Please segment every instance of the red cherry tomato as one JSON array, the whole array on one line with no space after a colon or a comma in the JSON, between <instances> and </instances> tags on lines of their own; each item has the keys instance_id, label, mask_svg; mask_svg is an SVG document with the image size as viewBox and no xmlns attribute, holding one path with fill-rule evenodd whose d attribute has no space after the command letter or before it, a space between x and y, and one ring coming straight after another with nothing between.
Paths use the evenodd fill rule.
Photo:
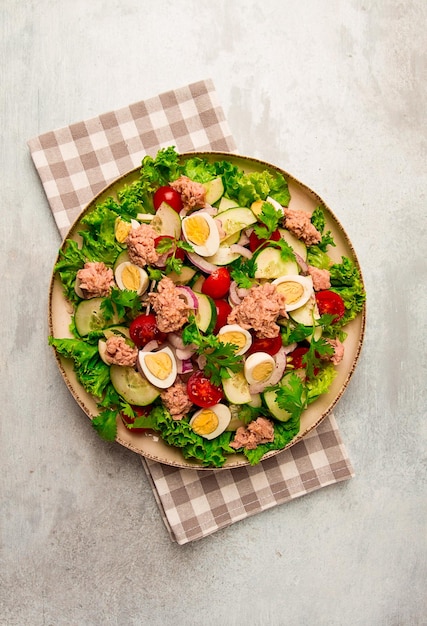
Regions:
<instances>
[{"instance_id":1,"label":"red cherry tomato","mask_svg":"<svg viewBox=\"0 0 427 626\"><path fill-rule=\"evenodd\" d=\"M221 327L227 323L227 316L231 313L232 309L231 305L225 300L219 299L214 301L216 308L217 314L217 318L215 326L212 334L217 334Z\"/></svg>"},{"instance_id":2,"label":"red cherry tomato","mask_svg":"<svg viewBox=\"0 0 427 626\"><path fill-rule=\"evenodd\" d=\"M144 347L149 341L156 340L160 342L166 338L166 334L162 332L158 329L156 317L154 314L142 314L136 318L130 323L129 330L131 339L139 349Z\"/></svg>"},{"instance_id":3,"label":"red cherry tomato","mask_svg":"<svg viewBox=\"0 0 427 626\"><path fill-rule=\"evenodd\" d=\"M153 204L156 212L160 206L163 202L167 203L172 209L179 213L183 208L181 196L178 191L169 186L163 186L158 188L154 194L153 200Z\"/></svg>"},{"instance_id":4,"label":"red cherry tomato","mask_svg":"<svg viewBox=\"0 0 427 626\"><path fill-rule=\"evenodd\" d=\"M282 346L282 339L280 333L277 337L271 338L254 338L250 347L247 354L251 354L255 352L266 352L272 356L276 354Z\"/></svg>"},{"instance_id":5,"label":"red cherry tomato","mask_svg":"<svg viewBox=\"0 0 427 626\"><path fill-rule=\"evenodd\" d=\"M175 258L179 259L183 261L185 258L185 253L183 249L178 247L174 243L167 252L167 257L171 257L174 253ZM167 239L175 241L174 237L167 235L162 235L154 239L154 243L155 247L164 240Z\"/></svg>"},{"instance_id":6,"label":"red cherry tomato","mask_svg":"<svg viewBox=\"0 0 427 626\"><path fill-rule=\"evenodd\" d=\"M253 252L259 248L261 246L267 241L266 239L258 238L258 236L253 232L252 232L249 237L249 247L251 252ZM271 235L269 239L275 241L276 241L280 240L281 236L279 230L275 230Z\"/></svg>"},{"instance_id":7,"label":"red cherry tomato","mask_svg":"<svg viewBox=\"0 0 427 626\"><path fill-rule=\"evenodd\" d=\"M229 291L231 282L230 273L226 267L220 267L213 271L204 281L201 289L203 294L207 295L215 299L223 298Z\"/></svg>"},{"instance_id":8,"label":"red cherry tomato","mask_svg":"<svg viewBox=\"0 0 427 626\"><path fill-rule=\"evenodd\" d=\"M141 407L139 406L131 406L135 414L135 417L131 417L122 413L120 414L123 422L126 427L133 433L137 434L141 434L149 431L152 429L140 427L132 428L132 425L137 417L149 415L152 407L150 406Z\"/></svg>"},{"instance_id":9,"label":"red cherry tomato","mask_svg":"<svg viewBox=\"0 0 427 626\"><path fill-rule=\"evenodd\" d=\"M315 294L316 300L320 315L329 314L335 316L332 323L336 323L338 321L344 316L345 312L345 305L342 297L338 294L332 291L324 290L325 291L320 291Z\"/></svg>"},{"instance_id":10,"label":"red cherry tomato","mask_svg":"<svg viewBox=\"0 0 427 626\"><path fill-rule=\"evenodd\" d=\"M223 395L222 388L212 384L210 380L202 371L198 370L192 374L187 382L187 392L190 400L196 405L203 408L211 407L221 401Z\"/></svg>"}]
</instances>

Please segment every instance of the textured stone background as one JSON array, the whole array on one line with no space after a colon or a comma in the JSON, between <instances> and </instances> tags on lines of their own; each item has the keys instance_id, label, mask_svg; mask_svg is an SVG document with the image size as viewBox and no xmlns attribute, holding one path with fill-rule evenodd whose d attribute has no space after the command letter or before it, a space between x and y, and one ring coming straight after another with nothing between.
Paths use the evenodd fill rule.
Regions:
<instances>
[{"instance_id":1,"label":"textured stone background","mask_svg":"<svg viewBox=\"0 0 427 626\"><path fill-rule=\"evenodd\" d=\"M73 0L2 0L0 7L1 212L1 318L2 322L1 517L0 623L9 626L111 625L298 626L412 626L426 624L426 308L426 190L427 2L423 0L197 0ZM337 214L358 252L368 291L367 334L359 366L336 413L357 477L242 522L197 543L180 548L170 542L137 455L99 440L64 386L46 341L48 283L60 240L25 143L32 136L210 76L214 82L240 152L276 163L313 188Z\"/></svg>"}]
</instances>

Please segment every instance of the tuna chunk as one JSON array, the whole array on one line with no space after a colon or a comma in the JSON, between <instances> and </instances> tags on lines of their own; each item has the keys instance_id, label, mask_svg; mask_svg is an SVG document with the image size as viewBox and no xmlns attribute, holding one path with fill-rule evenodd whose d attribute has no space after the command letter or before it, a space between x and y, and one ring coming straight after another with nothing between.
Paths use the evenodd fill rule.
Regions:
<instances>
[{"instance_id":1,"label":"tuna chunk","mask_svg":"<svg viewBox=\"0 0 427 626\"><path fill-rule=\"evenodd\" d=\"M160 256L155 248L155 241L159 235L150 225L142 224L136 228L133 228L126 239L129 257L132 263L142 268L149 264L154 265L158 262Z\"/></svg>"},{"instance_id":2,"label":"tuna chunk","mask_svg":"<svg viewBox=\"0 0 427 626\"><path fill-rule=\"evenodd\" d=\"M166 407L174 420L181 420L186 415L193 405L187 394L187 389L185 384L181 380L177 379L173 385L167 389L161 392L160 397Z\"/></svg>"},{"instance_id":3,"label":"tuna chunk","mask_svg":"<svg viewBox=\"0 0 427 626\"><path fill-rule=\"evenodd\" d=\"M84 298L103 297L108 296L114 283L114 274L112 269L107 267L103 262L86 262L83 269L82 269L77 272L77 277L78 285Z\"/></svg>"},{"instance_id":4,"label":"tuna chunk","mask_svg":"<svg viewBox=\"0 0 427 626\"><path fill-rule=\"evenodd\" d=\"M248 330L253 328L258 338L272 338L278 336L280 328L276 323L278 316L287 317L285 309L285 296L277 290L275 286L270 283L267 283L251 288L241 302L232 310L227 319L227 324L238 324Z\"/></svg>"},{"instance_id":5,"label":"tuna chunk","mask_svg":"<svg viewBox=\"0 0 427 626\"><path fill-rule=\"evenodd\" d=\"M157 292L153 292L149 294L149 300L156 314L158 329L163 332L174 332L180 330L188 320L191 309L185 297L182 297L182 291L176 287L172 280L165 276L157 285Z\"/></svg>"},{"instance_id":6,"label":"tuna chunk","mask_svg":"<svg viewBox=\"0 0 427 626\"><path fill-rule=\"evenodd\" d=\"M122 366L128 366L132 367L136 365L138 349L127 344L124 338L116 335L113 335L107 339L106 346L106 357L110 364L116 364Z\"/></svg>"},{"instance_id":7,"label":"tuna chunk","mask_svg":"<svg viewBox=\"0 0 427 626\"><path fill-rule=\"evenodd\" d=\"M239 427L236 432L235 438L230 444L231 447L235 449L244 448L248 450L254 449L261 444L271 442L274 440L274 427L272 422L266 418L262 417L258 417L257 419L251 422L245 427Z\"/></svg>"},{"instance_id":8,"label":"tuna chunk","mask_svg":"<svg viewBox=\"0 0 427 626\"><path fill-rule=\"evenodd\" d=\"M313 283L313 287L315 291L319 291L329 289L331 285L330 280L330 274L329 270L325 269L319 269L312 266L308 266L308 274L312 277Z\"/></svg>"},{"instance_id":9,"label":"tuna chunk","mask_svg":"<svg viewBox=\"0 0 427 626\"><path fill-rule=\"evenodd\" d=\"M329 358L334 365L338 365L342 360L344 355L344 344L338 339L328 339L328 343L333 347L334 351L333 355Z\"/></svg>"},{"instance_id":10,"label":"tuna chunk","mask_svg":"<svg viewBox=\"0 0 427 626\"><path fill-rule=\"evenodd\" d=\"M284 211L285 227L299 239L303 241L308 246L319 243L321 240L321 235L311 222L309 214L302 210L291 209L285 207Z\"/></svg>"},{"instance_id":11,"label":"tuna chunk","mask_svg":"<svg viewBox=\"0 0 427 626\"><path fill-rule=\"evenodd\" d=\"M183 205L183 209L186 210L201 208L205 207L205 199L206 191L204 187L201 183L195 182L186 176L183 175L174 181L170 183L170 186L180 193Z\"/></svg>"}]
</instances>

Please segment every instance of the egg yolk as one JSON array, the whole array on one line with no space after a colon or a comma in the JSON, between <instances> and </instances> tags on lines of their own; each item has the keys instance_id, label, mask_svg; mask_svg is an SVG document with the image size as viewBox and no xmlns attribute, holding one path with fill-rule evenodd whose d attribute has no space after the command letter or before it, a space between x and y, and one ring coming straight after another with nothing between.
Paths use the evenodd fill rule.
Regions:
<instances>
[{"instance_id":1,"label":"egg yolk","mask_svg":"<svg viewBox=\"0 0 427 626\"><path fill-rule=\"evenodd\" d=\"M225 332L218 335L218 339L222 342L231 344L236 345L239 351L245 346L246 342L246 338L244 334L236 331L231 331L229 332Z\"/></svg>"},{"instance_id":2,"label":"egg yolk","mask_svg":"<svg viewBox=\"0 0 427 626\"><path fill-rule=\"evenodd\" d=\"M217 428L219 423L218 416L212 410L208 409L203 409L199 414L192 422L192 427L195 433L201 435L201 436L210 434Z\"/></svg>"},{"instance_id":3,"label":"egg yolk","mask_svg":"<svg viewBox=\"0 0 427 626\"><path fill-rule=\"evenodd\" d=\"M145 358L145 362L147 367L152 374L157 378L161 380L165 380L168 377L172 370L172 359L168 354L164 352L152 354L147 354Z\"/></svg>"},{"instance_id":4,"label":"egg yolk","mask_svg":"<svg viewBox=\"0 0 427 626\"><path fill-rule=\"evenodd\" d=\"M270 378L274 368L273 364L269 362L262 362L255 366L252 371L252 378L258 382L262 382Z\"/></svg>"},{"instance_id":5,"label":"egg yolk","mask_svg":"<svg viewBox=\"0 0 427 626\"><path fill-rule=\"evenodd\" d=\"M304 290L303 286L300 283L292 281L286 281L276 286L278 291L284 295L286 300L286 304L292 304L299 300L303 296Z\"/></svg>"},{"instance_id":6,"label":"egg yolk","mask_svg":"<svg viewBox=\"0 0 427 626\"><path fill-rule=\"evenodd\" d=\"M185 224L186 234L188 239L193 243L197 245L201 245L205 244L208 238L210 233L210 229L208 223L202 216L198 215L194 215L187 218Z\"/></svg>"},{"instance_id":7,"label":"egg yolk","mask_svg":"<svg viewBox=\"0 0 427 626\"><path fill-rule=\"evenodd\" d=\"M140 274L139 270L136 266L130 265L126 265L123 269L121 276L124 287L128 290L137 291L140 285Z\"/></svg>"},{"instance_id":8,"label":"egg yolk","mask_svg":"<svg viewBox=\"0 0 427 626\"><path fill-rule=\"evenodd\" d=\"M124 243L132 227L130 223L124 221L117 217L115 224L115 234L116 240L120 243Z\"/></svg>"}]
</instances>

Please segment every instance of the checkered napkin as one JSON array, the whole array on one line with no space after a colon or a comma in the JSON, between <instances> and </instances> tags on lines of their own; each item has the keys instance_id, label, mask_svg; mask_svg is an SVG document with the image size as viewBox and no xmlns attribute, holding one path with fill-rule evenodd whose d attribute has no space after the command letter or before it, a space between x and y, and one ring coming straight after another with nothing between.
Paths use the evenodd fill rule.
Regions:
<instances>
[{"instance_id":1,"label":"checkered napkin","mask_svg":"<svg viewBox=\"0 0 427 626\"><path fill-rule=\"evenodd\" d=\"M70 126L46 133L29 141L28 145L60 233L64 236L87 203L100 191L119 176L138 166L145 154L155 155L159 148L174 145L179 152L216 150L232 153L236 148L211 80L203 80ZM322 487L348 479L354 475L334 417L330 415L301 442L253 467L246 466L218 471L180 469L141 458L143 466L152 485L155 497L172 540L182 544L204 537L235 522Z\"/></svg>"}]
</instances>

